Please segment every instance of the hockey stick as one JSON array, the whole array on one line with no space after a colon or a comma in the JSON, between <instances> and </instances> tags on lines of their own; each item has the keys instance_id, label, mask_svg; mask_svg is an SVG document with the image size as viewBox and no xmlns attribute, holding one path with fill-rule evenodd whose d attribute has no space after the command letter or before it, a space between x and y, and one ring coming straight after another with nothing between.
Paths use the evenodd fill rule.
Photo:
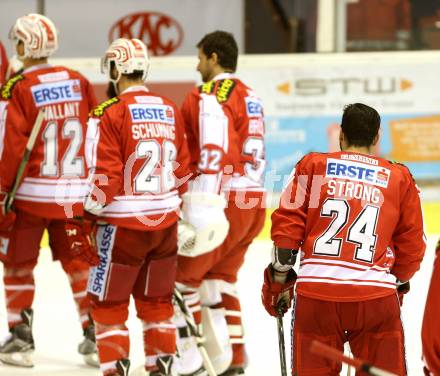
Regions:
<instances>
[{"instance_id":1,"label":"hockey stick","mask_svg":"<svg viewBox=\"0 0 440 376\"><path fill-rule=\"evenodd\" d=\"M35 144L37 135L39 134L44 117L45 111L43 107L39 111L28 140L26 146L22 159L18 168L16 177L14 183L13 187L10 193L9 193L5 208L5 212L8 212L11 208L13 203L24 173L25 168L29 160L29 158Z\"/></svg>"},{"instance_id":2,"label":"hockey stick","mask_svg":"<svg viewBox=\"0 0 440 376\"><path fill-rule=\"evenodd\" d=\"M197 326L195 322L192 314L187 307L183 297L180 291L176 287L174 290L174 297L183 315L191 335L195 337L197 344L197 346L203 359L204 366L207 371L209 376L217 376L217 374L206 350L203 344L203 339L198 330Z\"/></svg>"},{"instance_id":3,"label":"hockey stick","mask_svg":"<svg viewBox=\"0 0 440 376\"><path fill-rule=\"evenodd\" d=\"M324 344L316 340L313 340L310 349L311 352L329 359L343 362L344 363L353 366L356 370L361 371L373 376L397 376L396 374L380 369L369 364L360 359L352 358L347 356L342 352L330 346Z\"/></svg>"},{"instance_id":4,"label":"hockey stick","mask_svg":"<svg viewBox=\"0 0 440 376\"><path fill-rule=\"evenodd\" d=\"M278 335L279 349L280 361L281 375L283 376L287 376L287 369L286 365L285 348L284 332L283 321L283 310L280 306L278 309L277 321Z\"/></svg>"}]
</instances>

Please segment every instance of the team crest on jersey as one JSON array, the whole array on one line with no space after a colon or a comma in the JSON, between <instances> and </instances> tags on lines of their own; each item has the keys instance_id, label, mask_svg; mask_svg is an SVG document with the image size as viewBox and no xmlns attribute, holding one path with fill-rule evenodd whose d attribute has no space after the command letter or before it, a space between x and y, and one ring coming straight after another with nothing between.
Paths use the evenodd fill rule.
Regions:
<instances>
[{"instance_id":1,"label":"team crest on jersey","mask_svg":"<svg viewBox=\"0 0 440 376\"><path fill-rule=\"evenodd\" d=\"M32 86L31 89L34 101L37 107L45 106L65 102L82 101L82 95L80 83L80 79L72 79L70 80L44 83Z\"/></svg>"},{"instance_id":2,"label":"team crest on jersey","mask_svg":"<svg viewBox=\"0 0 440 376\"><path fill-rule=\"evenodd\" d=\"M214 90L215 85L215 81L210 81L200 86L199 87L199 92L203 94L212 94Z\"/></svg>"},{"instance_id":3,"label":"team crest on jersey","mask_svg":"<svg viewBox=\"0 0 440 376\"><path fill-rule=\"evenodd\" d=\"M386 252L386 257L389 258L394 258L394 253L392 249L388 246Z\"/></svg>"},{"instance_id":4,"label":"team crest on jersey","mask_svg":"<svg viewBox=\"0 0 440 376\"><path fill-rule=\"evenodd\" d=\"M390 170L379 166L374 166L352 161L329 158L327 159L326 174L327 178L345 179L358 182L381 187L383 188L387 188L390 176Z\"/></svg>"},{"instance_id":5,"label":"team crest on jersey","mask_svg":"<svg viewBox=\"0 0 440 376\"><path fill-rule=\"evenodd\" d=\"M1 95L2 99L7 100L11 98L12 96L12 91L17 82L24 79L25 78L23 75L19 74L11 78L5 83L1 89Z\"/></svg>"},{"instance_id":6,"label":"team crest on jersey","mask_svg":"<svg viewBox=\"0 0 440 376\"><path fill-rule=\"evenodd\" d=\"M119 98L118 97L114 97L104 102L103 102L93 109L90 116L101 117L102 117L106 109L118 102L119 102Z\"/></svg>"},{"instance_id":7,"label":"team crest on jersey","mask_svg":"<svg viewBox=\"0 0 440 376\"><path fill-rule=\"evenodd\" d=\"M146 123L151 122L164 123L174 125L175 121L174 116L174 111L172 107L168 105L144 104L132 104L128 106L131 114L132 121L135 123Z\"/></svg>"},{"instance_id":8,"label":"team crest on jersey","mask_svg":"<svg viewBox=\"0 0 440 376\"><path fill-rule=\"evenodd\" d=\"M88 292L99 297L99 300L102 300L104 296L107 280L112 258L112 252L116 231L116 226L112 225L106 225L104 226L98 226L97 237L98 253L100 261L99 265L91 269L88 282Z\"/></svg>"},{"instance_id":9,"label":"team crest on jersey","mask_svg":"<svg viewBox=\"0 0 440 376\"><path fill-rule=\"evenodd\" d=\"M219 103L223 103L227 101L229 98L236 84L234 80L229 79L225 79L220 81L216 91L216 97Z\"/></svg>"}]
</instances>

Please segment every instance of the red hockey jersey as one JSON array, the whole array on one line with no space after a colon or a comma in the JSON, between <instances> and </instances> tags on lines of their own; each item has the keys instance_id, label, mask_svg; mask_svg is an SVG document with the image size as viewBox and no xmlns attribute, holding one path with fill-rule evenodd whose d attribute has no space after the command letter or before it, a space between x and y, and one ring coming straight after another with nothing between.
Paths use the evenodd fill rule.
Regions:
<instances>
[{"instance_id":1,"label":"red hockey jersey","mask_svg":"<svg viewBox=\"0 0 440 376\"><path fill-rule=\"evenodd\" d=\"M54 67L46 64L32 67L12 77L1 89L0 116L1 121L0 146L1 159L0 166L0 191L9 192L13 186L19 165L24 153L25 147L40 108L45 108L45 117L27 166L24 178L19 187L14 205L27 212L46 218L64 218L68 216L82 214L82 203L87 192L86 169L84 158L84 139L89 111L97 104L91 84L79 73L64 67Z\"/></svg>"},{"instance_id":2,"label":"red hockey jersey","mask_svg":"<svg viewBox=\"0 0 440 376\"><path fill-rule=\"evenodd\" d=\"M6 52L4 47L2 43L0 41L0 87L6 82L6 78L7 78L9 64Z\"/></svg>"},{"instance_id":3,"label":"red hockey jersey","mask_svg":"<svg viewBox=\"0 0 440 376\"><path fill-rule=\"evenodd\" d=\"M178 212L181 202L180 196L186 189L186 180L190 179L189 154L182 117L176 105L165 97L149 92L144 86L134 86L126 90L118 96L103 103L94 109L88 124L87 143L87 158L88 164L94 174L93 178L94 182L93 194L99 202L107 204L100 217L107 222L123 227L140 230L156 230L168 227L178 219Z\"/></svg>"},{"instance_id":4,"label":"red hockey jersey","mask_svg":"<svg viewBox=\"0 0 440 376\"><path fill-rule=\"evenodd\" d=\"M301 259L296 290L298 294L314 298L333 301L357 301L385 296L395 292L396 277L401 281L408 281L419 268L426 247L423 229L423 221L418 189L409 171L405 166L372 156L348 152L326 153L309 153L297 164L292 180L284 190L279 207L272 215L272 239L277 247L301 250Z\"/></svg>"},{"instance_id":5,"label":"red hockey jersey","mask_svg":"<svg viewBox=\"0 0 440 376\"><path fill-rule=\"evenodd\" d=\"M231 193L229 200L239 191L243 191L261 198L263 194L265 159L264 135L265 131L263 107L261 101L251 89L233 75L228 73L222 73L209 82L195 89L188 94L182 106L182 113L185 121L192 164L198 169L199 175L193 185L193 190L217 193L221 190Z\"/></svg>"}]
</instances>

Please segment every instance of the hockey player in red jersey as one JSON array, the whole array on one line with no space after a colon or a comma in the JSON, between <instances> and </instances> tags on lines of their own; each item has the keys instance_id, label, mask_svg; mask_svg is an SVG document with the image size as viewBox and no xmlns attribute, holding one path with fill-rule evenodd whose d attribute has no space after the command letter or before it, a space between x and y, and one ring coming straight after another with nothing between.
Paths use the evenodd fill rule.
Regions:
<instances>
[{"instance_id":1,"label":"hockey player in red jersey","mask_svg":"<svg viewBox=\"0 0 440 376\"><path fill-rule=\"evenodd\" d=\"M370 155L370 148L377 143L380 117L376 110L363 104L356 103L345 107L342 119L340 136L341 152L307 154L296 166L292 179L283 192L279 208L273 213L271 234L274 245L271 265L265 270L262 298L266 310L275 317L280 309L284 314L291 303L296 283L296 298L293 315L292 375L339 375L342 364L311 354L309 345L315 339L342 350L344 342L349 342L353 356L365 359L369 363L399 375L406 375L404 340L400 312L403 294L409 291L409 280L419 268L425 249L422 214L418 189L408 169L403 165ZM299 252L300 264L298 275L292 269Z\"/></svg>"},{"instance_id":2,"label":"hockey player in red jersey","mask_svg":"<svg viewBox=\"0 0 440 376\"><path fill-rule=\"evenodd\" d=\"M434 251L436 252L432 275L425 308L422 329L422 338L423 360L425 364L425 375L432 376L436 376L440 375L440 324L439 320L440 310L440 300L438 292L440 285L440 238Z\"/></svg>"},{"instance_id":3,"label":"hockey player in red jersey","mask_svg":"<svg viewBox=\"0 0 440 376\"><path fill-rule=\"evenodd\" d=\"M170 375L173 357L176 349L176 339L175 326L172 322L173 308L171 301L175 282L177 255L177 220L181 201L180 194L185 191L185 181L189 176L189 154L182 117L176 105L164 96L149 91L144 85L149 66L148 52L143 42L137 39L121 39L114 41L107 50L102 62L102 71L109 77L117 95L96 107L92 112L88 125L86 149L87 160L94 183L93 188L85 203L85 211L98 219L96 241L100 263L90 273L88 290L92 303L92 316L96 326L96 337L101 370L104 375L128 375L129 364L129 337L126 325L130 296L134 297L137 315L142 322L145 354L145 368L149 375ZM92 258L88 242L84 240L85 249L82 254L87 258Z\"/></svg>"},{"instance_id":4,"label":"hockey player in red jersey","mask_svg":"<svg viewBox=\"0 0 440 376\"><path fill-rule=\"evenodd\" d=\"M197 69L205 83L188 94L183 104L182 111L185 121L192 162L197 168L198 176L191 182L187 198L194 202L201 197L226 197L227 205L225 212L227 220L218 224L213 232L226 234L229 225L229 231L224 243L209 253L209 246L201 239L193 249L179 248L177 284L194 316L196 323L200 324L208 339L205 344L216 372L223 375L242 374L246 365L241 310L236 288L237 274L243 262L248 247L261 230L265 219L265 211L262 204L264 190L263 185L265 165L264 126L263 107L256 93L234 75L237 66L238 48L233 36L228 32L216 31L204 36L197 45L199 61ZM184 319L176 317L180 337L178 343L180 357L180 373L189 375L203 375L202 360L193 340L183 328ZM198 207L194 205L191 209L183 212L182 243L187 231L185 224L186 219L197 215ZM218 351L214 350L210 338L215 338L225 345ZM224 208L218 206L212 209L212 217L220 218Z\"/></svg>"},{"instance_id":5,"label":"hockey player in red jersey","mask_svg":"<svg viewBox=\"0 0 440 376\"><path fill-rule=\"evenodd\" d=\"M34 296L34 284L33 271L36 264L43 232L47 228L53 259L59 260L68 277L79 313L85 337L77 350L88 358L97 352L93 340L93 327L89 321L89 303L86 297L88 270L87 264L70 256L64 225L66 218L82 214L84 197L87 191L86 173L84 157L84 141L88 112L96 103L91 84L80 74L67 68L48 64L47 60L58 48L57 32L51 20L39 14L29 14L18 19L11 30L10 36L15 43L18 56L23 63L24 71L12 77L1 89L0 183L1 208L0 213L0 258L4 264L4 282L10 335L0 347L0 359L9 363L22 366L33 366L30 354L34 347L32 335L32 304ZM45 109L44 120L15 197L14 211L5 212L6 203L15 181L28 139L40 109Z\"/></svg>"}]
</instances>

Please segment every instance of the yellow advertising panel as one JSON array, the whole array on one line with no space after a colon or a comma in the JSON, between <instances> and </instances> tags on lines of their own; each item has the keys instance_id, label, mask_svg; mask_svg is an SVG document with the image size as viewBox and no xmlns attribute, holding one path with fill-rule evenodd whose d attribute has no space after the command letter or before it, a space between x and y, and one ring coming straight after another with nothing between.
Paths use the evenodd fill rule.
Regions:
<instances>
[{"instance_id":1,"label":"yellow advertising panel","mask_svg":"<svg viewBox=\"0 0 440 376\"><path fill-rule=\"evenodd\" d=\"M432 161L440 161L440 116L436 116L412 118L410 119L390 120L390 131L392 148L390 158L396 160L409 162Z\"/></svg>"}]
</instances>

